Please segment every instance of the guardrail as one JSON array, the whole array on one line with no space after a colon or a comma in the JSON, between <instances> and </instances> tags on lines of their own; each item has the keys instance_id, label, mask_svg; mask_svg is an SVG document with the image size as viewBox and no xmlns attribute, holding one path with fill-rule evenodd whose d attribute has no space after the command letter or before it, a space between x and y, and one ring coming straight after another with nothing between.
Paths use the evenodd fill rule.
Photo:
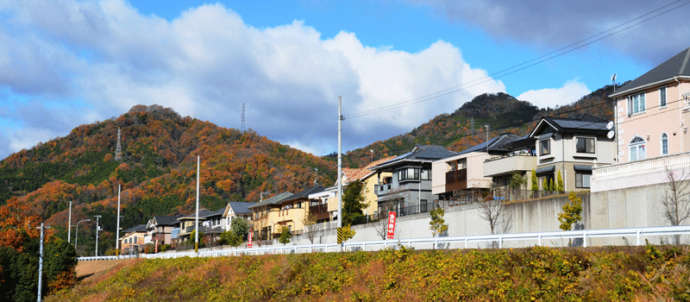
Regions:
<instances>
[{"instance_id":1,"label":"guardrail","mask_svg":"<svg viewBox=\"0 0 690 302\"><path fill-rule=\"evenodd\" d=\"M690 225L687 226L673 226L611 229L585 230L558 232L521 233L454 237L442 237L354 242L347 242L341 245L336 243L304 245L291 245L249 248L232 248L217 250L201 250L198 254L193 251L159 253L155 254L140 254L138 258L155 259L160 259L186 257L213 257L297 253L330 252L337 252L361 250L374 251L399 246L412 247L418 249L455 248L459 249L470 248L481 248L480 243L490 243L492 248L504 248L507 242L523 242L515 247L542 246L563 246L563 242L559 243L552 240L576 239L581 241L583 247L590 246L593 239L608 238L633 237L636 245L642 245L642 238L682 235L690 235ZM137 256L127 255L116 256L79 257L78 261L112 260L137 258ZM597 245L616 245L614 241L606 244L594 244Z\"/></svg>"}]
</instances>

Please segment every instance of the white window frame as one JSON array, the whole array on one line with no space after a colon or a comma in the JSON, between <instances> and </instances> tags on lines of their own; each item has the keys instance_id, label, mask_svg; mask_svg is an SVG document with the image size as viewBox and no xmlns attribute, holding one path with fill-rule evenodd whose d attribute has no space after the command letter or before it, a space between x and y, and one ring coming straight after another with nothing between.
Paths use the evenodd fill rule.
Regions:
<instances>
[{"instance_id":1,"label":"white window frame","mask_svg":"<svg viewBox=\"0 0 690 302\"><path fill-rule=\"evenodd\" d=\"M629 160L630 162L643 160L646 159L646 146L647 142L643 138L639 136L635 136L631 141L632 142L628 145L629 153ZM640 152L641 146L644 151L643 156L640 156ZM642 141L635 142L633 143L638 137ZM635 156L634 160L633 158L633 153Z\"/></svg>"},{"instance_id":2,"label":"white window frame","mask_svg":"<svg viewBox=\"0 0 690 302\"><path fill-rule=\"evenodd\" d=\"M630 95L628 98L628 116L644 113L646 110L645 97L645 93L643 92L644 93L639 93L634 95Z\"/></svg>"},{"instance_id":3,"label":"white window frame","mask_svg":"<svg viewBox=\"0 0 690 302\"><path fill-rule=\"evenodd\" d=\"M667 91L666 86L664 86L659 88L659 104L660 108L665 108L667 105Z\"/></svg>"},{"instance_id":4,"label":"white window frame","mask_svg":"<svg viewBox=\"0 0 690 302\"><path fill-rule=\"evenodd\" d=\"M660 139L660 148L661 146L660 154L662 155L668 155L669 153L669 138L667 134L668 133L662 133ZM664 148L666 149L664 152Z\"/></svg>"}]
</instances>

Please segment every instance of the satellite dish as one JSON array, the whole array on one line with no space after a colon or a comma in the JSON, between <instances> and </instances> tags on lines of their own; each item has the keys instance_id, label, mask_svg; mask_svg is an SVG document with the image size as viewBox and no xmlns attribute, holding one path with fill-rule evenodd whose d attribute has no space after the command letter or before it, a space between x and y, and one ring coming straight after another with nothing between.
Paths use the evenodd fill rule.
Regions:
<instances>
[{"instance_id":1,"label":"satellite dish","mask_svg":"<svg viewBox=\"0 0 690 302\"><path fill-rule=\"evenodd\" d=\"M610 139L614 138L615 134L616 133L612 130L610 130L607 134L607 138Z\"/></svg>"},{"instance_id":2,"label":"satellite dish","mask_svg":"<svg viewBox=\"0 0 690 302\"><path fill-rule=\"evenodd\" d=\"M613 121L609 121L606 126L607 130L611 130L612 129L614 125Z\"/></svg>"}]
</instances>

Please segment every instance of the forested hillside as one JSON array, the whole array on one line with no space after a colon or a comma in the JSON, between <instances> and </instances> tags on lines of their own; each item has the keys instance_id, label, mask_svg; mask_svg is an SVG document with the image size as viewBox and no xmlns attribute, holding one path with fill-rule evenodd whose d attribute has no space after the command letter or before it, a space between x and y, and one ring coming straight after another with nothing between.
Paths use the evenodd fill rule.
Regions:
<instances>
[{"instance_id":1,"label":"forested hillside","mask_svg":"<svg viewBox=\"0 0 690 302\"><path fill-rule=\"evenodd\" d=\"M373 144L348 152L344 158L345 164L354 167L363 166L371 160L370 150L374 150L375 159L407 152L416 144L435 144L445 146L454 151L459 151L486 140L485 125L489 125L489 136L507 132L524 135L541 116L555 116L571 118L612 120L613 116L612 102L608 95L612 93L613 86L605 86L583 97L575 103L557 108L540 109L525 100L519 100L505 93L479 95L463 105L453 113L439 115L408 133L372 143Z\"/></svg>"},{"instance_id":2,"label":"forested hillside","mask_svg":"<svg viewBox=\"0 0 690 302\"><path fill-rule=\"evenodd\" d=\"M190 212L194 205L196 156L201 155L201 205L210 209L218 209L231 200L258 201L260 192L299 191L316 179L323 184L331 184L335 176L335 168L332 163L318 157L270 140L251 131L243 133L189 117L182 117L170 109L154 106L136 106L122 116L101 122L77 127L68 135L11 155L0 163L0 220L17 219L10 225L0 226L0 245L15 245L19 237L12 228L45 219L61 233L66 227L68 201L74 201L73 221L100 213L105 231L102 235L103 250L115 243L113 238L115 207L118 182L123 188L123 228L146 222L151 215L164 215ZM118 127L122 132L122 160L114 159ZM80 243L89 244L93 236L92 226L81 230ZM35 235L35 231L27 230L28 234Z\"/></svg>"}]
</instances>

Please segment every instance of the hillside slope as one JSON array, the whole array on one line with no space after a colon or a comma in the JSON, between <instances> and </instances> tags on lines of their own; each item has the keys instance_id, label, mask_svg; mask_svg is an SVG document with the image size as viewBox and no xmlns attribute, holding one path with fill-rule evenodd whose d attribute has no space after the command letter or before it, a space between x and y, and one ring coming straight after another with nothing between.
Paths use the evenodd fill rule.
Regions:
<instances>
[{"instance_id":1,"label":"hillside slope","mask_svg":"<svg viewBox=\"0 0 690 302\"><path fill-rule=\"evenodd\" d=\"M320 183L331 184L336 172L333 164L318 157L270 140L250 131L244 133L188 117L182 117L170 109L154 106L136 106L120 117L75 128L70 134L11 155L0 163L0 204L6 209L0 209L0 219L4 213L21 212L22 217L39 216L59 228L66 226L68 200L74 201L74 220L100 214L106 231L114 231L114 211L118 182L123 185L123 228L143 223L152 215L164 215L192 211L194 203L196 154L201 155L201 205L211 209L221 208L229 200L259 200L259 192L299 191L317 179ZM118 126L122 131L122 161L115 161L114 156ZM107 232L103 235L104 249L113 243L108 238L112 235ZM89 228L84 239L86 244L90 237Z\"/></svg>"},{"instance_id":2,"label":"hillside slope","mask_svg":"<svg viewBox=\"0 0 690 302\"><path fill-rule=\"evenodd\" d=\"M554 109L539 109L527 101L519 100L505 93L489 94L483 94L466 103L454 112L450 114L442 114L423 124L408 133L372 143L370 145L347 152L344 158L345 164L352 167L362 166L369 162L371 158L370 150L374 150L375 159L407 152L416 144L433 144L445 146L454 151L459 151L481 142L485 140L484 125L489 125L490 136L506 132L524 135L541 116L555 116L572 118L612 120L613 116L612 103L608 95L612 93L613 86L605 86L583 97L575 103Z\"/></svg>"},{"instance_id":3,"label":"hillside slope","mask_svg":"<svg viewBox=\"0 0 690 302\"><path fill-rule=\"evenodd\" d=\"M47 297L46 301L329 301L619 301L657 301L690 299L690 250L686 247L638 247L553 249L536 247L528 249L502 250L463 250L412 251L405 249L374 252L335 253L209 258L184 258L164 260L143 260L133 261L87 279L72 289Z\"/></svg>"}]
</instances>

